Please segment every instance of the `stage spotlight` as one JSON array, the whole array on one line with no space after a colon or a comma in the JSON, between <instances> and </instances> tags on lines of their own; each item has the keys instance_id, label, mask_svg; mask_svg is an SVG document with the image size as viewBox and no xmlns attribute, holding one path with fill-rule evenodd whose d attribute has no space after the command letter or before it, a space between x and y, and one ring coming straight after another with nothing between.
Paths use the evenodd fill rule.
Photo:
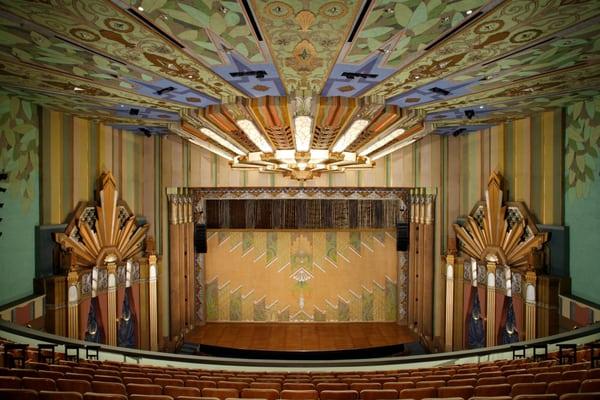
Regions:
<instances>
[{"instance_id":1,"label":"stage spotlight","mask_svg":"<svg viewBox=\"0 0 600 400\"><path fill-rule=\"evenodd\" d=\"M143 128L139 128L139 131L143 133L145 137L151 137L151 133L149 129L145 128L141 127Z\"/></svg>"},{"instance_id":2,"label":"stage spotlight","mask_svg":"<svg viewBox=\"0 0 600 400\"><path fill-rule=\"evenodd\" d=\"M8 178L8 174L6 173L0 173L0 181L7 180Z\"/></svg>"},{"instance_id":3,"label":"stage spotlight","mask_svg":"<svg viewBox=\"0 0 600 400\"><path fill-rule=\"evenodd\" d=\"M0 192L4 193L5 191L6 193L7 189L3 187L0 187Z\"/></svg>"},{"instance_id":4,"label":"stage spotlight","mask_svg":"<svg viewBox=\"0 0 600 400\"><path fill-rule=\"evenodd\" d=\"M472 119L475 115L475 111L471 109L463 111L465 115L468 119Z\"/></svg>"}]
</instances>

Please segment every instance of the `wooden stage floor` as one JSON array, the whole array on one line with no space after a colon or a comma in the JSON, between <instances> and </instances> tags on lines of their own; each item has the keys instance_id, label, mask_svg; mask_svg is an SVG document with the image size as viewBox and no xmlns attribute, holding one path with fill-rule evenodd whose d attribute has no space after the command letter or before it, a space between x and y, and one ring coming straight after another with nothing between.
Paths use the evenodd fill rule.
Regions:
<instances>
[{"instance_id":1,"label":"wooden stage floor","mask_svg":"<svg viewBox=\"0 0 600 400\"><path fill-rule=\"evenodd\" d=\"M196 328L185 336L185 343L200 345L200 349L213 348L246 350L264 352L335 352L388 348L392 349L416 341L415 335L405 326L400 326L394 323L347 323L209 323L204 326Z\"/></svg>"}]
</instances>

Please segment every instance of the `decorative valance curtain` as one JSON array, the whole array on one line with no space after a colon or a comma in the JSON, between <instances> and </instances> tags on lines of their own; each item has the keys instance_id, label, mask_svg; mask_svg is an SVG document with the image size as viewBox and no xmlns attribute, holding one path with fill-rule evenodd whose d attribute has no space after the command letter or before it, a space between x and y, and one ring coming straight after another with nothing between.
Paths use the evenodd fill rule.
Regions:
<instances>
[{"instance_id":1,"label":"decorative valance curtain","mask_svg":"<svg viewBox=\"0 0 600 400\"><path fill-rule=\"evenodd\" d=\"M395 200L315 199L242 199L238 200L227 199L223 200L206 200L206 220L208 229L303 229L394 228L397 223L404 222L405 212L399 200Z\"/></svg>"}]
</instances>

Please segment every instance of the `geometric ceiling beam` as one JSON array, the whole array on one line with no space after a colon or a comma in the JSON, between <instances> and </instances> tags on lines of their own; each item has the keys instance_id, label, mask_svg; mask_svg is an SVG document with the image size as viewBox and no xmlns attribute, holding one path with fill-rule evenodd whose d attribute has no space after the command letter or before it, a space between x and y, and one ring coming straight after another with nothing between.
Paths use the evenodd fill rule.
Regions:
<instances>
[{"instance_id":1,"label":"geometric ceiling beam","mask_svg":"<svg viewBox=\"0 0 600 400\"><path fill-rule=\"evenodd\" d=\"M17 86L61 94L70 93L79 97L89 97L115 104L129 104L133 101L138 106L166 109L177 113L182 107L181 104L149 97L124 89L117 89L104 86L92 80L79 77L61 72L37 67L19 62L9 61L0 58L0 81L7 85Z\"/></svg>"},{"instance_id":2,"label":"geometric ceiling beam","mask_svg":"<svg viewBox=\"0 0 600 400\"><path fill-rule=\"evenodd\" d=\"M370 96L366 97L360 98L358 102L359 106L355 110L354 114L341 129L341 132L333 142L331 149L334 153L344 152L361 134L367 126L371 123L374 118L385 106L384 100L382 96Z\"/></svg>"},{"instance_id":3,"label":"geometric ceiling beam","mask_svg":"<svg viewBox=\"0 0 600 400\"><path fill-rule=\"evenodd\" d=\"M376 136L384 134L384 132L391 132L392 129L403 123L407 117L406 112L399 107L394 105L386 105L378 114L357 139L348 147L347 151L356 151L367 143L373 140ZM404 128L407 126L401 126Z\"/></svg>"},{"instance_id":4,"label":"geometric ceiling beam","mask_svg":"<svg viewBox=\"0 0 600 400\"><path fill-rule=\"evenodd\" d=\"M317 110L318 96L313 95L311 91L297 91L291 96L290 107L290 111L293 115L293 124L292 128L295 150L299 152L307 152L310 150L313 137L313 133L314 129Z\"/></svg>"},{"instance_id":5,"label":"geometric ceiling beam","mask_svg":"<svg viewBox=\"0 0 600 400\"><path fill-rule=\"evenodd\" d=\"M262 96L264 97L253 98L249 100L247 109L250 113L252 118L263 128L264 133L277 149L294 149L294 139L292 131L288 101L286 97L274 96Z\"/></svg>"},{"instance_id":6,"label":"geometric ceiling beam","mask_svg":"<svg viewBox=\"0 0 600 400\"><path fill-rule=\"evenodd\" d=\"M409 112L405 112L404 116L395 120L393 124L387 125L386 128L377 135L372 135L368 141L362 141L360 146L355 146L356 143L348 150L355 151L361 155L368 155L380 149L385 146L388 146L397 139L402 140L408 136L416 133L412 128L416 126L422 127L422 113L412 110Z\"/></svg>"},{"instance_id":7,"label":"geometric ceiling beam","mask_svg":"<svg viewBox=\"0 0 600 400\"><path fill-rule=\"evenodd\" d=\"M264 153L271 153L277 148L270 140L256 119L254 119L250 109L248 100L240 97L236 97L234 98L227 98L222 105L222 107L236 124L257 147Z\"/></svg>"},{"instance_id":8,"label":"geometric ceiling beam","mask_svg":"<svg viewBox=\"0 0 600 400\"><path fill-rule=\"evenodd\" d=\"M513 1L505 1L480 18L435 46L422 57L411 63L376 87L365 94L378 94L389 98L467 68L532 45L562 31L568 25L590 19L600 15L600 10L597 0L580 0L575 6L569 2L558 0L550 0L535 7L523 7L514 11Z\"/></svg>"},{"instance_id":9,"label":"geometric ceiling beam","mask_svg":"<svg viewBox=\"0 0 600 400\"><path fill-rule=\"evenodd\" d=\"M273 56L273 61L278 71L288 95L297 90L311 90L317 94L321 92L341 49L348 37L358 14L363 4L363 0L356 0L320 2L290 2L263 0L250 0L251 6L255 13L262 34Z\"/></svg>"},{"instance_id":10,"label":"geometric ceiling beam","mask_svg":"<svg viewBox=\"0 0 600 400\"><path fill-rule=\"evenodd\" d=\"M597 62L583 67L577 66L555 71L531 78L519 80L494 89L471 94L440 102L429 103L421 109L428 113L464 107L474 107L480 104L484 104L490 109L496 104L514 100L519 98L551 96L560 93L567 93L580 90L600 88L600 63Z\"/></svg>"},{"instance_id":11,"label":"geometric ceiling beam","mask_svg":"<svg viewBox=\"0 0 600 400\"><path fill-rule=\"evenodd\" d=\"M45 3L37 2L33 7L31 2L24 0L0 0L0 8L6 11L44 27L73 42L78 43L126 64L132 64L201 91L217 99L223 96L243 94L217 75L190 57L174 44L132 17L126 12L111 2L95 0L74 0L68 4L52 2Z\"/></svg>"},{"instance_id":12,"label":"geometric ceiling beam","mask_svg":"<svg viewBox=\"0 0 600 400\"><path fill-rule=\"evenodd\" d=\"M315 115L315 130L310 148L317 149L329 149L338 135L346 121L350 120L351 116L355 113L358 106L358 102L356 98L341 97L338 96L334 97L320 97L318 107L318 115Z\"/></svg>"},{"instance_id":13,"label":"geometric ceiling beam","mask_svg":"<svg viewBox=\"0 0 600 400\"><path fill-rule=\"evenodd\" d=\"M383 146L373 150L369 150L369 157L374 161L407 146L428 135L433 131L429 126L424 126L422 122L416 124L405 129L403 128L397 128L403 130L396 134L394 138Z\"/></svg>"},{"instance_id":14,"label":"geometric ceiling beam","mask_svg":"<svg viewBox=\"0 0 600 400\"><path fill-rule=\"evenodd\" d=\"M238 126L225 109L223 105L212 105L201 109L195 110L200 118L214 125L215 127L229 136L237 143L239 143L250 152L257 152L261 150L254 144Z\"/></svg>"},{"instance_id":15,"label":"geometric ceiling beam","mask_svg":"<svg viewBox=\"0 0 600 400\"><path fill-rule=\"evenodd\" d=\"M249 152L241 145L235 141L229 136L225 134L210 122L205 120L194 110L189 109L182 112L181 116L183 121L196 129L209 139L213 141L217 144L225 148L229 151L233 152L239 155L244 155Z\"/></svg>"},{"instance_id":16,"label":"geometric ceiling beam","mask_svg":"<svg viewBox=\"0 0 600 400\"><path fill-rule=\"evenodd\" d=\"M190 125L185 123L173 123L168 126L169 130L186 140L203 148L230 161L234 159L235 154L212 141L207 139L207 137Z\"/></svg>"}]
</instances>

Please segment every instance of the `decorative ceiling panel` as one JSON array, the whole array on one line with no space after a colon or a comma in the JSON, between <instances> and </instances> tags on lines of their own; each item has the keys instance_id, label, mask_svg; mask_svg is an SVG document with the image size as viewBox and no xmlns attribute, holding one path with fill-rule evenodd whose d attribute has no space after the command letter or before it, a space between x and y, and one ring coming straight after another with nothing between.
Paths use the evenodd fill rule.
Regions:
<instances>
[{"instance_id":1,"label":"decorative ceiling panel","mask_svg":"<svg viewBox=\"0 0 600 400\"><path fill-rule=\"evenodd\" d=\"M357 34L349 50L344 54L342 62L347 64L362 63L369 57L378 52L382 52L386 54L383 64L387 67L397 68L419 55L429 45L445 33L460 25L470 15L474 15L481 6L488 0L447 1L441 0L403 1L376 0L373 4L365 22Z\"/></svg>"},{"instance_id":2,"label":"decorative ceiling panel","mask_svg":"<svg viewBox=\"0 0 600 400\"><path fill-rule=\"evenodd\" d=\"M251 0L252 7L266 41L269 46L275 64L281 76L288 94L296 90L309 90L320 93L341 48L346 40L362 4L359 0L334 1L326 0L287 0L283 1Z\"/></svg>"},{"instance_id":3,"label":"decorative ceiling panel","mask_svg":"<svg viewBox=\"0 0 600 400\"><path fill-rule=\"evenodd\" d=\"M171 79L190 87L199 90L217 99L224 95L241 95L241 93L211 71L198 63L176 46L128 15L121 9L107 1L97 0L58 0L50 2L37 2L33 8L31 2L24 0L0 0L0 8L21 18L28 20L86 47Z\"/></svg>"},{"instance_id":4,"label":"decorative ceiling panel","mask_svg":"<svg viewBox=\"0 0 600 400\"><path fill-rule=\"evenodd\" d=\"M523 1L505 1L481 19L475 21L464 29L442 42L416 61L407 66L380 85L370 90L367 94L378 94L390 98L419 86L469 67L497 58L542 40L575 24L600 15L600 9L596 0L580 0L576 1L548 0L543 2L521 0Z\"/></svg>"},{"instance_id":5,"label":"decorative ceiling panel","mask_svg":"<svg viewBox=\"0 0 600 400\"><path fill-rule=\"evenodd\" d=\"M151 21L155 26L174 40L184 46L184 51L212 70L241 91L252 96L277 95L284 94L283 86L275 68L270 62L271 57L266 46L257 39L242 5L240 1L228 1L208 0L204 1L186 0L144 1L136 0L133 5L132 10L142 5L144 17ZM264 70L268 76L260 80L250 76L236 78L230 74L250 70ZM130 4L122 3L122 7L129 8Z\"/></svg>"},{"instance_id":6,"label":"decorative ceiling panel","mask_svg":"<svg viewBox=\"0 0 600 400\"><path fill-rule=\"evenodd\" d=\"M0 57L13 61L35 65L41 68L50 68L72 76L76 79L83 78L118 89L130 90L141 95L178 103L187 106L195 106L215 104L216 100L198 91L170 80L165 79L151 72L140 70L134 67L118 62L112 58L99 55L60 39L49 31L42 29L31 23L9 14L5 14L0 20ZM173 89L167 93L161 94L160 90L169 87Z\"/></svg>"},{"instance_id":7,"label":"decorative ceiling panel","mask_svg":"<svg viewBox=\"0 0 600 400\"><path fill-rule=\"evenodd\" d=\"M115 89L101 85L91 80L80 78L75 78L71 76L49 70L7 61L0 59L0 81L3 85L29 88L39 91L59 93L70 93L84 101L89 97L93 103L96 99L118 105L133 102L137 105L150 108L158 108L178 112L179 107L167 102L146 97L124 90Z\"/></svg>"},{"instance_id":8,"label":"decorative ceiling panel","mask_svg":"<svg viewBox=\"0 0 600 400\"><path fill-rule=\"evenodd\" d=\"M251 152L255 152L259 151L258 147L247 137L235 123L228 113L224 110L223 106L210 106L206 108L198 111L198 117L211 123L219 129L227 134Z\"/></svg>"}]
</instances>

